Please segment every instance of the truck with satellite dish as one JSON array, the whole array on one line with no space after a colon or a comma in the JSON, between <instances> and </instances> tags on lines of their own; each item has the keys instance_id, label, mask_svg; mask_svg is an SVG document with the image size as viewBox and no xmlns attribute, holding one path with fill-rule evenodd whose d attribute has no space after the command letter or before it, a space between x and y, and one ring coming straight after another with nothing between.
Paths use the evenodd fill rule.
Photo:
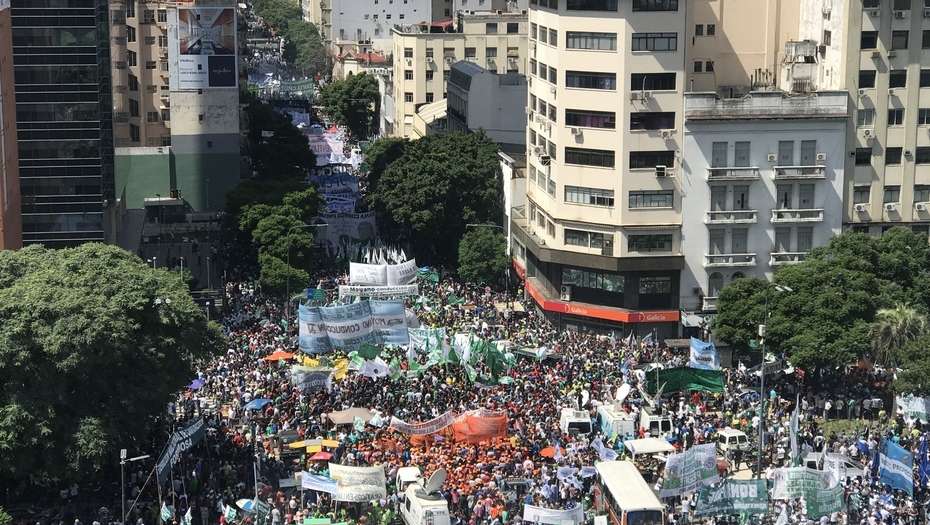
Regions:
<instances>
[{"instance_id":1,"label":"truck with satellite dish","mask_svg":"<svg viewBox=\"0 0 930 525\"><path fill-rule=\"evenodd\" d=\"M404 494L404 500L401 507L401 513L406 525L450 525L450 516L446 498L439 492L447 477L447 473L445 469L440 468L433 473L424 485L421 479L407 485Z\"/></svg>"}]
</instances>

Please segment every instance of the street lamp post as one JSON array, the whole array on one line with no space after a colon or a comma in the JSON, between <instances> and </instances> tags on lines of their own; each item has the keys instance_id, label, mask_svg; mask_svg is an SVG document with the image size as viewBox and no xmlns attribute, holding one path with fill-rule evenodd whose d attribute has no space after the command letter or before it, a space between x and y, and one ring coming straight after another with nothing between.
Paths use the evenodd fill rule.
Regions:
<instances>
[{"instance_id":1,"label":"street lamp post","mask_svg":"<svg viewBox=\"0 0 930 525\"><path fill-rule=\"evenodd\" d=\"M184 268L184 257L182 256L178 259L180 259L180 271L179 271L182 281L184 278L183 272Z\"/></svg>"},{"instance_id":2,"label":"street lamp post","mask_svg":"<svg viewBox=\"0 0 930 525\"><path fill-rule=\"evenodd\" d=\"M762 471L762 462L764 442L764 436L766 417L765 369L765 341L769 311L769 300L772 291L779 292L793 292L793 289L787 286L769 283L765 292L764 311L763 322L758 325L758 334L761 340L760 345L761 356L760 371L760 403L759 426L759 439L757 455L757 477L761 479Z\"/></svg>"},{"instance_id":3,"label":"street lamp post","mask_svg":"<svg viewBox=\"0 0 930 525\"><path fill-rule=\"evenodd\" d=\"M126 520L126 512L125 481L125 467L126 463L130 463L146 459L150 457L149 455L144 455L131 458L127 458L127 449L120 449L120 456L121 478L121 524L125 524Z\"/></svg>"},{"instance_id":4,"label":"street lamp post","mask_svg":"<svg viewBox=\"0 0 930 525\"><path fill-rule=\"evenodd\" d=\"M157 262L157 256L153 256L149 259L147 259L147 262L151 262L152 264L153 269L156 269L157 267L156 260Z\"/></svg>"}]
</instances>

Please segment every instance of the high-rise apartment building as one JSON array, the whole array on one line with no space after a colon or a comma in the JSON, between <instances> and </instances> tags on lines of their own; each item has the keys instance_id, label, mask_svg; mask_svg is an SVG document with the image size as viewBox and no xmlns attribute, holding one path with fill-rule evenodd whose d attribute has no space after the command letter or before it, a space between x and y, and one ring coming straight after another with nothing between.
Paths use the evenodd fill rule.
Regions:
<instances>
[{"instance_id":1,"label":"high-rise apartment building","mask_svg":"<svg viewBox=\"0 0 930 525\"><path fill-rule=\"evenodd\" d=\"M808 81L818 89L848 90L850 97L850 113L847 129L846 180L844 191L846 206L844 219L849 229L878 234L893 226L906 225L926 233L930 227L930 64L930 3L925 0L801 0L799 38L816 45L815 64Z\"/></svg>"},{"instance_id":2,"label":"high-rise apartment building","mask_svg":"<svg viewBox=\"0 0 930 525\"><path fill-rule=\"evenodd\" d=\"M445 21L393 28L393 73L392 77L393 101L393 132L395 136L412 137L414 116L419 106L446 99L446 85L453 63L462 60L473 62L492 72L525 74L526 70L527 46L527 15L522 12L469 12L459 11L455 21Z\"/></svg>"},{"instance_id":3,"label":"high-rise apartment building","mask_svg":"<svg viewBox=\"0 0 930 525\"><path fill-rule=\"evenodd\" d=\"M530 34L526 206L511 211L515 268L525 278L527 292L550 317L566 327L583 325L644 333L655 329L660 337L678 333L680 307L688 307L692 295L704 296L707 279L705 260L710 232L687 233L696 219L702 229L712 194L718 198L720 190L693 186L707 183L702 167L699 181L693 179L694 166L713 166L712 143L724 141L716 133L728 134L728 122L695 127L694 148L685 150L686 92L711 91L699 99L716 106L718 96L735 97L775 87L784 57L784 43L797 37L798 2L789 0L747 0L734 2L706 0L530 0ZM758 185L753 195L775 207L775 184ZM686 199L699 218L684 216ZM840 156L833 149L829 152L835 163Z\"/></svg>"},{"instance_id":4,"label":"high-rise apartment building","mask_svg":"<svg viewBox=\"0 0 930 525\"><path fill-rule=\"evenodd\" d=\"M21 212L16 129L16 117L12 47L12 32L9 0L0 0L0 249L15 249L22 246Z\"/></svg>"}]
</instances>

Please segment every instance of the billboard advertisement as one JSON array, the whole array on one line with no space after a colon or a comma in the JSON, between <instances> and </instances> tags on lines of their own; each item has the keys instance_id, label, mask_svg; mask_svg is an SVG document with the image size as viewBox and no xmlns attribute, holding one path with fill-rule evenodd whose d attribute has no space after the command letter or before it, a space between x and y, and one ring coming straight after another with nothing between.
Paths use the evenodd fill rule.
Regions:
<instances>
[{"instance_id":1,"label":"billboard advertisement","mask_svg":"<svg viewBox=\"0 0 930 525\"><path fill-rule=\"evenodd\" d=\"M238 79L237 68L237 37L236 10L232 7L205 7L200 4L180 3L172 17L170 25L172 69L171 74L171 85L173 90L180 90L214 88L236 88Z\"/></svg>"}]
</instances>

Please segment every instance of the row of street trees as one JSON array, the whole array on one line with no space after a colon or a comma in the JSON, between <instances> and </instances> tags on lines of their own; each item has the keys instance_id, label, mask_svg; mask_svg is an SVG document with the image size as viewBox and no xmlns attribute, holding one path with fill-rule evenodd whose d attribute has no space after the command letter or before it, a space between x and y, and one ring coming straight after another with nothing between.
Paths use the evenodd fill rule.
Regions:
<instances>
[{"instance_id":1,"label":"row of street trees","mask_svg":"<svg viewBox=\"0 0 930 525\"><path fill-rule=\"evenodd\" d=\"M738 279L721 291L713 327L717 337L738 349L746 349L757 336L756 331L768 311L766 343L770 347L785 353L794 365L804 368L841 368L866 358L885 366L899 366L904 370L898 377L897 389L904 392L930 393L930 355L926 351L930 342L926 319L930 301L930 248L925 237L904 228L894 228L879 238L851 232L835 237L827 246L815 249L804 262L780 269L775 276L775 283L791 289L790 293L774 293L771 285L763 279Z\"/></svg>"},{"instance_id":2,"label":"row of street trees","mask_svg":"<svg viewBox=\"0 0 930 525\"><path fill-rule=\"evenodd\" d=\"M344 80L334 81L324 85L321 90L319 102L328 117L334 122L345 127L348 131L350 138L357 141L368 139L376 130L377 120L380 110L380 95L377 81L373 76L364 73L357 75L350 75Z\"/></svg>"},{"instance_id":3,"label":"row of street trees","mask_svg":"<svg viewBox=\"0 0 930 525\"><path fill-rule=\"evenodd\" d=\"M320 78L329 75L329 63L318 28L311 23L304 21L299 2L292 0L253 0L253 7L256 14L272 27L276 35L282 35L285 39L284 58L289 63L294 65L298 71L309 77Z\"/></svg>"}]
</instances>

